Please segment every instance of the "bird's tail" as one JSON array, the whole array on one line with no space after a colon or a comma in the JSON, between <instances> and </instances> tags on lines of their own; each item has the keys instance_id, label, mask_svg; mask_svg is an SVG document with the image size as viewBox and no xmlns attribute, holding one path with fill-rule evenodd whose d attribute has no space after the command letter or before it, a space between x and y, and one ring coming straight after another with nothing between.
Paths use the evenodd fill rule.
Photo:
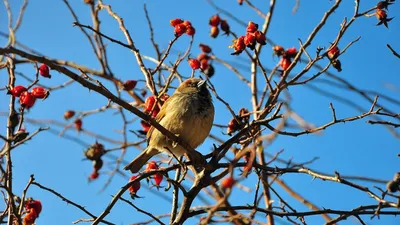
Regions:
<instances>
[{"instance_id":1,"label":"bird's tail","mask_svg":"<svg viewBox=\"0 0 400 225\"><path fill-rule=\"evenodd\" d=\"M125 165L124 170L129 170L133 173L137 173L150 159L150 158L159 153L160 152L153 148L149 149L147 148L141 153L126 166Z\"/></svg>"}]
</instances>

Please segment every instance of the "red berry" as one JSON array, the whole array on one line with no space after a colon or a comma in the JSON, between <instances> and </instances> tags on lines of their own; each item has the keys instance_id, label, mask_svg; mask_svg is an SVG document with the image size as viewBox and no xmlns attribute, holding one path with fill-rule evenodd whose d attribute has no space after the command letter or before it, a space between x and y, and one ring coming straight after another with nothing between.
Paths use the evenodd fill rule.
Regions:
<instances>
[{"instance_id":1,"label":"red berry","mask_svg":"<svg viewBox=\"0 0 400 225\"><path fill-rule=\"evenodd\" d=\"M152 113L152 117L155 118L159 112L160 111L159 107L158 107L154 108L154 109Z\"/></svg>"},{"instance_id":2,"label":"red berry","mask_svg":"<svg viewBox=\"0 0 400 225\"><path fill-rule=\"evenodd\" d=\"M240 128L238 123L236 119L234 118L230 120L228 124L227 133L229 135L236 131Z\"/></svg>"},{"instance_id":3,"label":"red berry","mask_svg":"<svg viewBox=\"0 0 400 225\"><path fill-rule=\"evenodd\" d=\"M49 72L50 72L50 68L45 64L42 64L39 68L39 72L41 76L42 74L42 76L47 78L51 78L51 76Z\"/></svg>"},{"instance_id":4,"label":"red berry","mask_svg":"<svg viewBox=\"0 0 400 225\"><path fill-rule=\"evenodd\" d=\"M203 53L202 53L197 56L197 60L201 62L203 59L208 60L210 57L207 55Z\"/></svg>"},{"instance_id":5,"label":"red berry","mask_svg":"<svg viewBox=\"0 0 400 225\"><path fill-rule=\"evenodd\" d=\"M38 215L35 210L34 208L33 208L28 211L28 212L25 216L23 220L23 225L33 225L35 221L38 216Z\"/></svg>"},{"instance_id":6,"label":"red berry","mask_svg":"<svg viewBox=\"0 0 400 225\"><path fill-rule=\"evenodd\" d=\"M221 20L218 14L213 16L212 16L209 21L209 24L214 27L218 26L220 24Z\"/></svg>"},{"instance_id":7,"label":"red berry","mask_svg":"<svg viewBox=\"0 0 400 225\"><path fill-rule=\"evenodd\" d=\"M192 26L191 22L187 20L183 21L183 24L187 27L188 27Z\"/></svg>"},{"instance_id":8,"label":"red berry","mask_svg":"<svg viewBox=\"0 0 400 225\"><path fill-rule=\"evenodd\" d=\"M230 27L226 20L221 20L221 22L220 27L223 32L225 32L226 35L229 35L230 31Z\"/></svg>"},{"instance_id":9,"label":"red berry","mask_svg":"<svg viewBox=\"0 0 400 225\"><path fill-rule=\"evenodd\" d=\"M170 20L170 25L174 27L179 24L183 23L183 20L178 18Z\"/></svg>"},{"instance_id":10,"label":"red berry","mask_svg":"<svg viewBox=\"0 0 400 225\"><path fill-rule=\"evenodd\" d=\"M250 21L247 26L247 32L249 33L253 33L257 31L258 29L258 24L254 23L255 22Z\"/></svg>"},{"instance_id":11,"label":"red berry","mask_svg":"<svg viewBox=\"0 0 400 225\"><path fill-rule=\"evenodd\" d=\"M244 38L244 44L249 48L253 50L254 50L256 44L256 40L255 36L251 33L247 33L245 37Z\"/></svg>"},{"instance_id":12,"label":"red berry","mask_svg":"<svg viewBox=\"0 0 400 225\"><path fill-rule=\"evenodd\" d=\"M15 97L20 97L20 95L24 92L28 90L23 86L19 85L18 85L11 89L11 94Z\"/></svg>"},{"instance_id":13,"label":"red berry","mask_svg":"<svg viewBox=\"0 0 400 225\"><path fill-rule=\"evenodd\" d=\"M29 92L26 91L24 92L20 95L20 103L23 108L28 108L28 109L32 107L34 104L36 100L36 98Z\"/></svg>"},{"instance_id":14,"label":"red berry","mask_svg":"<svg viewBox=\"0 0 400 225\"><path fill-rule=\"evenodd\" d=\"M42 209L42 205L40 201L38 200L34 200L30 198L29 198L25 204L25 209L29 210L30 209L34 209L37 215L37 216L41 213Z\"/></svg>"},{"instance_id":15,"label":"red berry","mask_svg":"<svg viewBox=\"0 0 400 225\"><path fill-rule=\"evenodd\" d=\"M196 59L192 58L194 59L189 59L188 62L190 66L193 70L196 70L200 68L200 62Z\"/></svg>"},{"instance_id":16,"label":"red berry","mask_svg":"<svg viewBox=\"0 0 400 225\"><path fill-rule=\"evenodd\" d=\"M145 104L144 108L145 112L150 112L154 109L153 108L157 107L156 105L155 107L156 99L154 96L150 96L145 100Z\"/></svg>"},{"instance_id":17,"label":"red berry","mask_svg":"<svg viewBox=\"0 0 400 225\"><path fill-rule=\"evenodd\" d=\"M207 70L209 67L209 63L207 59L204 59L200 61L200 65L201 63L200 68L203 70Z\"/></svg>"},{"instance_id":18,"label":"red berry","mask_svg":"<svg viewBox=\"0 0 400 225\"><path fill-rule=\"evenodd\" d=\"M94 180L98 178L100 174L99 174L97 170L95 170L90 174L89 178L90 180Z\"/></svg>"},{"instance_id":19,"label":"red berry","mask_svg":"<svg viewBox=\"0 0 400 225\"><path fill-rule=\"evenodd\" d=\"M212 38L216 38L218 36L219 32L219 31L218 27L214 26L212 27L211 28L210 35Z\"/></svg>"},{"instance_id":20,"label":"red berry","mask_svg":"<svg viewBox=\"0 0 400 225\"><path fill-rule=\"evenodd\" d=\"M279 63L281 68L284 70L288 70L286 69L290 66L291 62L290 58L282 57Z\"/></svg>"},{"instance_id":21,"label":"red berry","mask_svg":"<svg viewBox=\"0 0 400 225\"><path fill-rule=\"evenodd\" d=\"M166 93L165 94L164 93L162 97L160 97L160 99L162 102L163 103L167 100L169 99L167 98L171 97Z\"/></svg>"},{"instance_id":22,"label":"red berry","mask_svg":"<svg viewBox=\"0 0 400 225\"><path fill-rule=\"evenodd\" d=\"M221 181L221 186L223 189L232 188L235 182L235 181L232 176L230 176L226 178Z\"/></svg>"},{"instance_id":23,"label":"red berry","mask_svg":"<svg viewBox=\"0 0 400 225\"><path fill-rule=\"evenodd\" d=\"M123 85L123 90L124 90L128 91L131 90L135 88L137 84L137 81L135 80L127 80Z\"/></svg>"},{"instance_id":24,"label":"red berry","mask_svg":"<svg viewBox=\"0 0 400 225\"><path fill-rule=\"evenodd\" d=\"M48 97L49 93L47 90L42 87L38 86L32 89L32 94L35 98L42 99L46 99Z\"/></svg>"},{"instance_id":25,"label":"red berry","mask_svg":"<svg viewBox=\"0 0 400 225\"><path fill-rule=\"evenodd\" d=\"M163 175L160 173L156 173L156 175L155 173L153 177L154 179L155 183L158 187L160 185L163 179Z\"/></svg>"},{"instance_id":26,"label":"red berry","mask_svg":"<svg viewBox=\"0 0 400 225\"><path fill-rule=\"evenodd\" d=\"M190 36L193 36L195 33L195 28L191 26L189 27L187 27L186 34Z\"/></svg>"},{"instance_id":27,"label":"red berry","mask_svg":"<svg viewBox=\"0 0 400 225\"><path fill-rule=\"evenodd\" d=\"M243 0L238 0L239 5L242 5L243 4Z\"/></svg>"},{"instance_id":28,"label":"red berry","mask_svg":"<svg viewBox=\"0 0 400 225\"><path fill-rule=\"evenodd\" d=\"M131 195L133 194L134 196L140 188L141 187L140 182L136 181L137 182L133 182L133 184L128 188L130 189L128 189ZM134 175L130 178L129 182L133 181L139 176Z\"/></svg>"},{"instance_id":29,"label":"red berry","mask_svg":"<svg viewBox=\"0 0 400 225\"><path fill-rule=\"evenodd\" d=\"M178 24L174 27L174 32L176 37L178 37L182 35L186 32L187 29L186 25L185 25L182 23Z\"/></svg>"},{"instance_id":30,"label":"red berry","mask_svg":"<svg viewBox=\"0 0 400 225\"><path fill-rule=\"evenodd\" d=\"M253 34L255 34L256 40L259 44L264 45L266 45L266 38L265 34L260 31L257 31Z\"/></svg>"},{"instance_id":31,"label":"red berry","mask_svg":"<svg viewBox=\"0 0 400 225\"><path fill-rule=\"evenodd\" d=\"M143 129L142 131L145 133L147 133L151 127L150 124L149 125L146 121L142 120L140 122Z\"/></svg>"},{"instance_id":32,"label":"red berry","mask_svg":"<svg viewBox=\"0 0 400 225\"><path fill-rule=\"evenodd\" d=\"M81 119L76 119L74 123L75 127L77 131L81 131L82 129L82 125L83 123Z\"/></svg>"},{"instance_id":33,"label":"red berry","mask_svg":"<svg viewBox=\"0 0 400 225\"><path fill-rule=\"evenodd\" d=\"M75 114L75 111L71 110L69 110L65 112L64 115L64 119L68 120L68 119L72 118Z\"/></svg>"},{"instance_id":34,"label":"red berry","mask_svg":"<svg viewBox=\"0 0 400 225\"><path fill-rule=\"evenodd\" d=\"M199 44L199 46L202 52L205 53L211 53L212 51L212 49L207 45L203 44Z\"/></svg>"},{"instance_id":35,"label":"red berry","mask_svg":"<svg viewBox=\"0 0 400 225\"><path fill-rule=\"evenodd\" d=\"M336 59L339 55L340 51L338 47L336 46L332 47L328 52L328 57L331 59Z\"/></svg>"},{"instance_id":36,"label":"red berry","mask_svg":"<svg viewBox=\"0 0 400 225\"><path fill-rule=\"evenodd\" d=\"M158 166L156 162L156 161L153 160L153 161L148 162L145 170L146 171L158 170L159 167Z\"/></svg>"},{"instance_id":37,"label":"red berry","mask_svg":"<svg viewBox=\"0 0 400 225\"><path fill-rule=\"evenodd\" d=\"M290 48L288 48L285 53L285 56L290 58L294 58L295 57L297 53L297 49L294 47Z\"/></svg>"}]
</instances>

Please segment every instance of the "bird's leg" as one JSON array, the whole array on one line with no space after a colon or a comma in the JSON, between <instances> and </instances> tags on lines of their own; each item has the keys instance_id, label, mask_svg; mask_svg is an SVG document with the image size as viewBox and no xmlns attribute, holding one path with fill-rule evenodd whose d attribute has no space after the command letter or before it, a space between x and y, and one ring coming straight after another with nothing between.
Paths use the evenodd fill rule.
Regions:
<instances>
[{"instance_id":1,"label":"bird's leg","mask_svg":"<svg viewBox=\"0 0 400 225\"><path fill-rule=\"evenodd\" d=\"M206 163L204 156L200 153L198 151L194 150L195 151L186 151L185 156L192 162L192 166L191 166L193 171L196 176L197 177L200 172L204 170L204 166Z\"/></svg>"},{"instance_id":2,"label":"bird's leg","mask_svg":"<svg viewBox=\"0 0 400 225\"><path fill-rule=\"evenodd\" d=\"M175 158L182 168L182 172L183 170L184 174L187 170L187 166L184 164L183 163L170 149L166 146L163 147L170 153L170 156L171 154L173 158Z\"/></svg>"}]
</instances>

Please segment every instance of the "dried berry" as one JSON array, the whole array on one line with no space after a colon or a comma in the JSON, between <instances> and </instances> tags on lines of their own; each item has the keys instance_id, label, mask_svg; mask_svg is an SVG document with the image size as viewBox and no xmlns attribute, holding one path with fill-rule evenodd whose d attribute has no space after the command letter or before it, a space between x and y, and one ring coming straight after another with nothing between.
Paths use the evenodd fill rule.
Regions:
<instances>
[{"instance_id":1,"label":"dried berry","mask_svg":"<svg viewBox=\"0 0 400 225\"><path fill-rule=\"evenodd\" d=\"M336 69L337 69L338 72L341 72L342 71L341 64L340 60L338 59L334 59L336 60L332 60L332 66Z\"/></svg>"},{"instance_id":2,"label":"dried berry","mask_svg":"<svg viewBox=\"0 0 400 225\"><path fill-rule=\"evenodd\" d=\"M216 38L218 36L219 32L219 31L218 27L214 26L212 27L211 28L210 35L212 38Z\"/></svg>"},{"instance_id":3,"label":"dried berry","mask_svg":"<svg viewBox=\"0 0 400 225\"><path fill-rule=\"evenodd\" d=\"M276 55L280 57L281 56L285 53L284 48L282 46L278 45L277 45L273 47L274 55Z\"/></svg>"},{"instance_id":4,"label":"dried berry","mask_svg":"<svg viewBox=\"0 0 400 225\"><path fill-rule=\"evenodd\" d=\"M81 131L82 129L82 124L83 124L82 120L78 118L78 120L77 118L74 122L75 128L77 131Z\"/></svg>"},{"instance_id":5,"label":"dried berry","mask_svg":"<svg viewBox=\"0 0 400 225\"><path fill-rule=\"evenodd\" d=\"M232 46L229 47L233 47L234 51L234 52L230 54L233 55L239 55L246 47L245 43L244 42L244 38L245 38L244 36L240 36L238 39L234 40L234 42Z\"/></svg>"},{"instance_id":6,"label":"dried berry","mask_svg":"<svg viewBox=\"0 0 400 225\"><path fill-rule=\"evenodd\" d=\"M226 20L221 20L220 27L222 31L223 31L225 35L229 35L230 33L230 27Z\"/></svg>"},{"instance_id":7,"label":"dried berry","mask_svg":"<svg viewBox=\"0 0 400 225\"><path fill-rule=\"evenodd\" d=\"M212 51L212 49L207 45L203 44L199 44L199 46L202 52L205 53L211 53Z\"/></svg>"},{"instance_id":8,"label":"dried berry","mask_svg":"<svg viewBox=\"0 0 400 225\"><path fill-rule=\"evenodd\" d=\"M103 144L96 142L96 143L90 146L85 150L84 154L86 158L86 159L94 161L100 160L103 155L104 155L105 151Z\"/></svg>"},{"instance_id":9,"label":"dried berry","mask_svg":"<svg viewBox=\"0 0 400 225\"><path fill-rule=\"evenodd\" d=\"M68 119L72 118L75 114L75 111L71 110L69 110L65 112L64 115L64 119L68 120Z\"/></svg>"},{"instance_id":10,"label":"dried berry","mask_svg":"<svg viewBox=\"0 0 400 225\"><path fill-rule=\"evenodd\" d=\"M215 73L215 68L210 64L209 64L207 69L204 70L204 74L209 78L211 78Z\"/></svg>"},{"instance_id":11,"label":"dried berry","mask_svg":"<svg viewBox=\"0 0 400 225\"><path fill-rule=\"evenodd\" d=\"M123 90L129 91L135 88L137 84L137 81L135 80L127 80L123 85Z\"/></svg>"},{"instance_id":12,"label":"dried berry","mask_svg":"<svg viewBox=\"0 0 400 225\"><path fill-rule=\"evenodd\" d=\"M265 34L260 31L256 31L254 34L256 38L256 41L261 45L266 45L266 38Z\"/></svg>"}]
</instances>

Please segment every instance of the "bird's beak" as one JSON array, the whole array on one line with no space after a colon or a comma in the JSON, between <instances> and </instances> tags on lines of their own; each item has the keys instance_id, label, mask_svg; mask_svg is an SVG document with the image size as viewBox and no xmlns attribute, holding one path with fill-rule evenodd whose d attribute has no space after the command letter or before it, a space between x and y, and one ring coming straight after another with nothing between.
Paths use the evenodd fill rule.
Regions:
<instances>
[{"instance_id":1,"label":"bird's beak","mask_svg":"<svg viewBox=\"0 0 400 225\"><path fill-rule=\"evenodd\" d=\"M199 81L197 85L199 89L200 88L202 87L206 84L206 80L203 80Z\"/></svg>"}]
</instances>

